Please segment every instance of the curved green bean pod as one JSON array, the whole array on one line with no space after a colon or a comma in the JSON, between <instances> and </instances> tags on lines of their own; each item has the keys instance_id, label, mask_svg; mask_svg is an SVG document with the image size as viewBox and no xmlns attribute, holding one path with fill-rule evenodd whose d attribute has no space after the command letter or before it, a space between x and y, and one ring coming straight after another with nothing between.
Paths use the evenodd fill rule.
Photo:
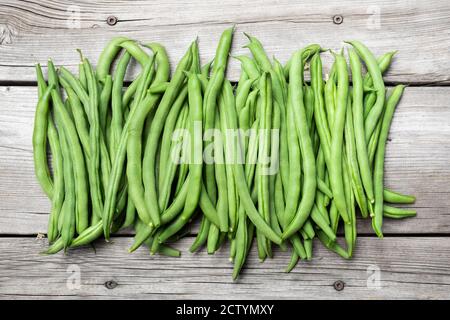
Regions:
<instances>
[{"instance_id":1,"label":"curved green bean pod","mask_svg":"<svg viewBox=\"0 0 450 320\"><path fill-rule=\"evenodd\" d=\"M39 183L46 194L51 199L53 195L53 183L48 166L47 159L47 134L49 119L49 103L54 86L50 86L45 89L45 91L39 99L36 109L33 133L33 154L35 173Z\"/></svg>"},{"instance_id":2,"label":"curved green bean pod","mask_svg":"<svg viewBox=\"0 0 450 320\"><path fill-rule=\"evenodd\" d=\"M193 42L179 63L167 89L162 97L154 116L150 129L150 133L146 142L142 168L142 179L144 183L145 197L146 205L152 221L156 228L160 223L160 210L158 202L155 171L156 161L156 155L158 147L158 142L166 119L171 107L177 96L186 77L184 72L190 69L192 61L192 48ZM140 157L135 160L140 163ZM137 145L140 141L135 139Z\"/></svg>"},{"instance_id":3,"label":"curved green bean pod","mask_svg":"<svg viewBox=\"0 0 450 320\"><path fill-rule=\"evenodd\" d=\"M390 126L392 121L394 111L403 93L405 86L403 85L396 85L387 101L382 123L375 160L373 175L374 177L374 192L375 196L374 213L372 224L374 230L379 237L384 237L381 230L383 218L383 192L384 166L385 148Z\"/></svg>"},{"instance_id":4,"label":"curved green bean pod","mask_svg":"<svg viewBox=\"0 0 450 320\"><path fill-rule=\"evenodd\" d=\"M383 197L385 202L397 204L412 204L414 203L416 199L414 196L408 195L404 195L394 191L384 188L383 193Z\"/></svg>"},{"instance_id":5,"label":"curved green bean pod","mask_svg":"<svg viewBox=\"0 0 450 320\"><path fill-rule=\"evenodd\" d=\"M115 37L109 42L100 55L98 60L96 69L97 69L96 73L98 80L102 82L110 72L111 64L115 57L121 49L120 44L130 39L123 37Z\"/></svg>"},{"instance_id":6,"label":"curved green bean pod","mask_svg":"<svg viewBox=\"0 0 450 320\"><path fill-rule=\"evenodd\" d=\"M344 126L346 118L348 87L348 75L346 62L344 57L336 53L335 58L337 78L337 85L336 108L332 132L333 132L332 136L330 153L330 157L332 160L329 167L330 185L338 211L345 223L349 223L349 217L346 204L345 199L342 175L342 156L343 146Z\"/></svg>"},{"instance_id":7,"label":"curved green bean pod","mask_svg":"<svg viewBox=\"0 0 450 320\"><path fill-rule=\"evenodd\" d=\"M300 146L302 158L304 178L303 187L303 194L295 216L284 231L282 238L287 239L302 228L308 217L313 206L317 187L315 159L314 153L307 123L305 108L303 104L303 94L302 90L303 76L303 70L302 51L298 51L293 56L289 76L289 102L292 106L294 114L294 118Z\"/></svg>"},{"instance_id":8,"label":"curved green bean pod","mask_svg":"<svg viewBox=\"0 0 450 320\"><path fill-rule=\"evenodd\" d=\"M353 89L353 96L351 108L351 111L353 120L355 144L356 144L356 152L360 175L368 200L372 203L374 202L373 187L372 177L367 148L367 143L365 137L363 109L363 92L362 67L358 56L353 49L348 50L352 75ZM362 210L361 212L365 217L368 212ZM361 209L361 199L357 199Z\"/></svg>"},{"instance_id":9,"label":"curved green bean pod","mask_svg":"<svg viewBox=\"0 0 450 320\"><path fill-rule=\"evenodd\" d=\"M383 208L383 216L386 217L390 218L399 219L416 216L417 213L416 210L409 209L397 208L386 205L384 205Z\"/></svg>"},{"instance_id":10,"label":"curved green bean pod","mask_svg":"<svg viewBox=\"0 0 450 320\"><path fill-rule=\"evenodd\" d=\"M376 59L367 47L358 41L348 41L347 43L351 44L355 49L358 54L362 59L365 63L369 73L370 73L373 83L374 89L376 93L377 98L375 103L368 115L365 121L365 138L368 142L383 111L384 102L385 98L385 87L380 68Z\"/></svg>"}]
</instances>

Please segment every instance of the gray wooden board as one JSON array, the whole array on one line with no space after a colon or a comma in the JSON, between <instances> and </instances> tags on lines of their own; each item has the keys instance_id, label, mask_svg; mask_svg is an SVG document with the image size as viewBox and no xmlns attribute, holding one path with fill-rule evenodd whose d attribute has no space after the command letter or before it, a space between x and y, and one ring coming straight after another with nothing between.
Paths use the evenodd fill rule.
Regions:
<instances>
[{"instance_id":1,"label":"gray wooden board","mask_svg":"<svg viewBox=\"0 0 450 320\"><path fill-rule=\"evenodd\" d=\"M126 249L131 243L130 238L115 238L114 244L96 243L96 254L92 248L83 248L72 251L66 256L59 254L52 256L38 255L46 247L46 241L32 238L0 238L0 298L14 299L19 298L120 299L215 299L326 299L386 299L446 299L450 298L450 243L447 238L435 237L430 238L388 237L382 240L371 238L359 238L353 260L346 261L325 249L316 241L314 245L314 259L309 262L301 262L289 275L283 271L289 261L290 253L276 251L275 258L259 263L255 249L250 255L241 277L234 283L231 278L232 266L228 259L228 247L222 249L212 256L203 251L196 254L190 254L187 250L193 238L183 239L175 246L182 250L182 258L174 258L155 255L151 256L143 248L132 254L128 254ZM336 291L332 285L339 280L345 283L344 291ZM113 281L118 284L113 290L105 287L106 281Z\"/></svg>"},{"instance_id":2,"label":"gray wooden board","mask_svg":"<svg viewBox=\"0 0 450 320\"><path fill-rule=\"evenodd\" d=\"M450 99L450 87L428 87L422 88L410 87L407 88L395 114L390 134L386 157L386 185L395 190L416 195L418 201L412 206L419 211L416 218L399 221L388 220L384 226L385 233L450 233L450 183L450 110L448 103ZM34 234L46 231L47 219L50 204L37 183L34 173L31 140L36 99L36 87L0 87L0 167L0 234ZM369 220L361 224L361 232L371 232Z\"/></svg>"},{"instance_id":3,"label":"gray wooden board","mask_svg":"<svg viewBox=\"0 0 450 320\"><path fill-rule=\"evenodd\" d=\"M388 2L337 0L322 2L280 0L276 1L146 1L132 2L120 0L90 2L84 1L33 1L3 0L0 4L0 156L0 299L29 298L128 298L136 299L185 298L252 298L311 299L322 298L397 299L402 298L449 299L450 232L450 87L429 87L450 83L450 3L443 1L403 1ZM76 249L67 255L43 256L38 253L47 247L46 242L28 236L46 232L49 203L35 180L32 157L31 136L37 89L28 85L35 81L34 64L38 62L45 64L48 58L75 71L79 60L77 47L95 64L101 49L115 35L124 35L142 42L159 42L166 46L173 68L193 39L198 38L203 63L212 59L221 32L232 25L236 26L232 51L233 55L248 54L244 32L259 37L269 55L286 62L294 51L309 43L318 43L327 48L339 50L347 39L360 39L377 55L393 50L399 50L385 77L386 82L417 84L421 87L408 87L395 115L389 138L386 157L386 186L396 190L417 195L417 218L400 221L386 220L384 225L385 239L380 240L370 236L360 236L354 258L350 261L343 260L315 242L313 262L302 262L290 275L283 272L290 254L277 251L276 258L260 264L253 249L241 278L233 284L227 246L214 255L186 253L193 237L182 240L175 245L184 252L181 258L151 257L143 247L133 254L126 253L132 241L129 230L122 231L122 236L113 238L114 245L96 241L96 253L90 248ZM239 64L231 58L227 77L234 82L239 76ZM359 234L372 234L369 221L359 221ZM324 73L328 72L331 61L330 53L323 53ZM332 286L337 279L345 282L345 290L338 292ZM128 80L135 76L139 68L135 64L129 68ZM112 15L119 19L116 25L108 26L105 19ZM107 289L104 283L111 280L118 282L117 288ZM343 16L342 24L333 24L333 16ZM198 225L194 223L190 232L194 234ZM76 286L80 270L80 287Z\"/></svg>"},{"instance_id":4,"label":"gray wooden board","mask_svg":"<svg viewBox=\"0 0 450 320\"><path fill-rule=\"evenodd\" d=\"M236 32L233 44L233 54L248 54L248 50L241 47L247 43L244 32L257 36L264 45L269 56L274 55L285 63L294 51L309 43L318 43L327 48L339 50L345 40L357 39L362 41L378 55L393 50L400 50L394 64L385 77L387 81L421 83L448 83L450 71L450 52L449 48L450 26L450 3L446 1L387 1L383 2L339 0L325 1L265 1L261 0L243 1L236 0L226 1L141 1L131 3L123 0L101 1L31 1L3 0L0 5L0 81L35 81L33 65L37 62L45 63L48 58L53 58L56 64L70 67L75 71L79 58L75 48L79 48L95 63L103 47L112 36L123 35L144 42L160 42L166 46L173 64L177 62L190 43L198 36L203 63L212 59L221 33L225 28L236 25ZM239 78L239 64L231 60L228 77L233 81ZM105 22L110 15L118 17L118 23L112 27ZM332 18L339 14L344 18L341 24L334 24ZM325 53L327 63L331 56Z\"/></svg>"}]
</instances>

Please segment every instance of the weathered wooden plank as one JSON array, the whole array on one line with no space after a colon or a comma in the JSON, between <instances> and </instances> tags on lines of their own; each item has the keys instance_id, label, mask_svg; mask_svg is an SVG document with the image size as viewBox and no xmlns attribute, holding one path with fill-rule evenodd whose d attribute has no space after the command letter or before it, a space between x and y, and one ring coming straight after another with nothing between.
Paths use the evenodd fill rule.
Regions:
<instances>
[{"instance_id":1,"label":"weathered wooden plank","mask_svg":"<svg viewBox=\"0 0 450 320\"><path fill-rule=\"evenodd\" d=\"M409 87L406 91L395 115L390 134L390 141L387 148L386 169L386 185L396 190L417 195L417 202L414 206L419 211L416 218L399 221L389 221L384 224L385 233L450 233L450 186L448 182L450 178L450 110L448 106L450 87ZM0 234L33 234L46 231L49 202L40 189L34 175L31 140L34 112L36 100L36 87L0 87L0 172ZM369 221L365 221L358 230L372 233Z\"/></svg>"},{"instance_id":2,"label":"weathered wooden plank","mask_svg":"<svg viewBox=\"0 0 450 320\"><path fill-rule=\"evenodd\" d=\"M450 272L448 268L450 261L450 244L446 238L388 238L382 239L360 238L353 260L346 261L325 249L318 241L314 245L314 259L309 262L302 262L289 274L283 272L289 260L289 252L276 252L276 257L259 264L256 250L252 250L242 275L235 283L231 278L232 266L228 259L228 248L223 248L214 255L208 255L204 252L193 254L186 252L193 239L184 239L176 246L184 252L181 258L150 256L144 248L128 255L126 248L132 243L130 238L116 238L113 245L102 243L96 244L96 254L90 247L71 251L68 255L42 256L37 253L45 247L45 241L28 238L0 238L0 297L10 299L22 298L117 299L262 299L444 299L450 298ZM336 280L344 281L345 287L343 291L337 291L332 287ZM105 283L112 280L118 284L114 289L106 289Z\"/></svg>"},{"instance_id":3,"label":"weathered wooden plank","mask_svg":"<svg viewBox=\"0 0 450 320\"><path fill-rule=\"evenodd\" d=\"M400 50L393 65L386 76L387 81L422 83L448 83L450 74L448 42L450 31L450 4L445 1L412 1L406 0L391 2L337 0L325 1L291 1L287 0L271 1L255 0L243 2L238 0L224 1L141 1L132 3L122 0L88 2L84 1L28 1L6 0L0 4L0 81L35 81L33 66L37 61L43 63L52 56L56 63L75 68L78 62L78 55L74 49L79 48L94 62L107 41L113 36L124 35L142 41L160 42L166 45L173 63L177 62L190 43L198 35L201 47L202 61L212 59L221 31L234 24L237 28L233 48L233 54L247 54L247 50L242 47L247 41L242 32L247 32L260 38L270 56L274 55L284 63L295 50L309 43L318 43L327 48L338 50L344 40L358 39L364 42L378 55L391 50ZM238 80L239 72L238 63L231 61L228 78ZM109 15L117 16L119 22L113 26L107 25L106 20ZM344 18L341 24L333 24L334 15L340 15Z\"/></svg>"}]
</instances>

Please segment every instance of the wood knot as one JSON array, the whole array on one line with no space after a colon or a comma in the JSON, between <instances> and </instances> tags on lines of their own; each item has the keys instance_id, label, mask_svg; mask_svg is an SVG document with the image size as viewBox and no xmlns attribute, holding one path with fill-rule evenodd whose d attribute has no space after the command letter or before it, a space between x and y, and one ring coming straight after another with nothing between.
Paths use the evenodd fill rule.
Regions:
<instances>
[{"instance_id":1,"label":"wood knot","mask_svg":"<svg viewBox=\"0 0 450 320\"><path fill-rule=\"evenodd\" d=\"M11 44L13 41L14 37L18 35L18 33L17 29L13 26L8 24L0 23L0 45L7 44Z\"/></svg>"}]
</instances>

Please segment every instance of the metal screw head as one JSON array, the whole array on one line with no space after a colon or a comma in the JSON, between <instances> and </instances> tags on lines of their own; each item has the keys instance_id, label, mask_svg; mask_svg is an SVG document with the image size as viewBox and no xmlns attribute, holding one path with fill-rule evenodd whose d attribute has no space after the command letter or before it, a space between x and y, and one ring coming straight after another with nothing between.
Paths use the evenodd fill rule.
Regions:
<instances>
[{"instance_id":1,"label":"metal screw head","mask_svg":"<svg viewBox=\"0 0 450 320\"><path fill-rule=\"evenodd\" d=\"M344 289L345 285L345 283L343 281L339 280L334 282L333 286L336 291L342 291Z\"/></svg>"},{"instance_id":2,"label":"metal screw head","mask_svg":"<svg viewBox=\"0 0 450 320\"><path fill-rule=\"evenodd\" d=\"M106 281L105 284L104 284L107 289L115 289L113 288L117 287L118 283L116 281L112 280L108 281Z\"/></svg>"},{"instance_id":3,"label":"metal screw head","mask_svg":"<svg viewBox=\"0 0 450 320\"><path fill-rule=\"evenodd\" d=\"M342 21L344 20L342 15L336 15L334 16L333 17L333 23L338 25L344 22Z\"/></svg>"},{"instance_id":4,"label":"metal screw head","mask_svg":"<svg viewBox=\"0 0 450 320\"><path fill-rule=\"evenodd\" d=\"M108 17L106 21L108 25L113 26L116 24L117 24L118 20L119 19L115 16L112 15Z\"/></svg>"}]
</instances>

